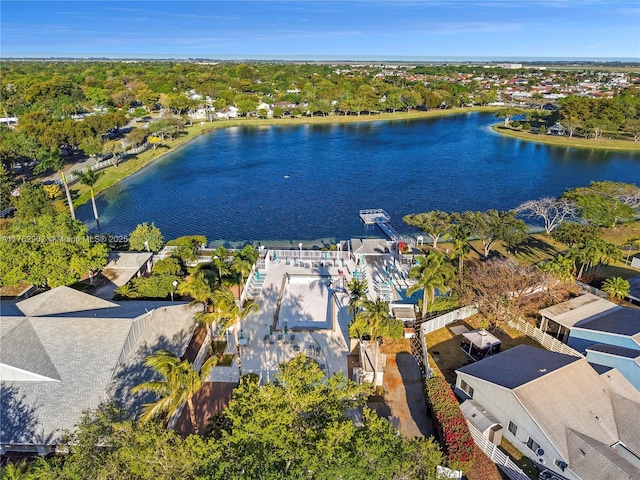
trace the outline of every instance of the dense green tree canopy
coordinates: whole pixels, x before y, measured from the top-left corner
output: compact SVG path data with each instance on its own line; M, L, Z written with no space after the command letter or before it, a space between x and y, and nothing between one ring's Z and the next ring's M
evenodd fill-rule
M515 217L515 212L511 211L503 211L489 210L485 212L479 211L467 211L455 216L459 224L480 240L484 248L484 256L488 257L496 242L500 241L507 245L516 245L522 242L527 236L527 231L525 222Z
M27 281L36 285L43 285L53 287L75 283L84 275L88 274L93 269L98 269L106 265L107 247L103 244L91 242L87 228L82 222L74 220L64 213L56 215L49 213L34 217L21 218L4 231L0 243L0 258L2 275L0 282L4 285L15 285L22 281Z
M45 480L105 480L113 478L144 480L185 479L233 480L252 479L367 480L371 479L408 480L437 480L436 466L442 462L441 451L433 440L406 440L395 432L390 423L365 406L370 386L356 384L339 373L326 378L316 363L302 355L281 366L274 382L261 387L251 381L244 381L234 392L232 400L226 409L214 418L210 439L191 435L183 439L154 422L136 423L123 417L121 412L109 406L87 415L69 438L70 455L64 458L40 459L28 473Z
M149 224L145 222L143 224L139 224L129 237L129 244L130 250L141 251L150 251L157 252L162 248L164 241L161 231L156 227L154 223Z
M432 239L434 249L437 249L437 243L440 237L446 234L448 230L452 227L452 219L450 214L442 211L433 211L424 213L406 215L403 217L403 221L408 224L416 227L428 234Z

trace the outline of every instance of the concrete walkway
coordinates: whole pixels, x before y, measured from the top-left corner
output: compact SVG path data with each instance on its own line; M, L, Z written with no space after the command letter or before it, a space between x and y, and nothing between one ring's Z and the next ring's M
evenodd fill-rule
M387 361L384 376L384 395L385 401L390 411L390 416L398 418L401 433L405 438L420 437L428 437L432 435L431 422L427 412L425 397L423 391L423 382L419 367L414 357L409 352L401 352L397 353L387 353Z

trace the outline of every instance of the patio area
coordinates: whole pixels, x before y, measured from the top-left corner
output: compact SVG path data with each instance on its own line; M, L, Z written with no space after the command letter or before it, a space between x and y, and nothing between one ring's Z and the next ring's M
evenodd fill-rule
M268 254L264 269L260 268L260 275L264 282L255 300L260 306L259 310L249 315L238 327L238 333L243 374L254 373L260 377L262 384L271 381L280 363L288 361L298 354L303 353L318 363L321 369L328 375L341 371L348 375L347 356L351 350L348 335L348 325L350 318L347 312L348 296L343 286L351 279L350 272L354 272L355 264L348 260L326 260L321 256L317 259L300 258L300 251L291 251L279 251L277 257ZM212 381L238 381L237 359L235 356L230 367L216 367L208 378ZM235 354L236 350L233 334L229 334L226 352Z

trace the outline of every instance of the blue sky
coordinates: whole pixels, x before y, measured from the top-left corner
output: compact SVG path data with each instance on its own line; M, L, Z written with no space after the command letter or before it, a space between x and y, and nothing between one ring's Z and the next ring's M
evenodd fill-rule
M351 58L507 58L515 60L537 57L576 58L640 58L640 0L614 1L575 0L535 0L364 1L353 0L331 1L139 1L21 1L1 0L0 5L0 55L4 58L13 57L68 56L128 57L271 58L323 58L330 59Z

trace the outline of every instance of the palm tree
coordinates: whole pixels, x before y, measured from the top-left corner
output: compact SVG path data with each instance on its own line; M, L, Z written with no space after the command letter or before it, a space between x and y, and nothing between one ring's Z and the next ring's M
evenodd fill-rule
M620 277L613 277L611 278L607 278L603 283L602 289L609 297L622 300L628 296L630 291L630 282Z
M239 282L238 283L242 291L244 285L244 281L245 277L249 275L253 266L253 263L251 263L246 259L242 257L236 252L233 258L231 265L231 270L237 274Z
M173 415L187 403L189 413L194 432L198 432L193 403L193 397L203 385L211 370L217 362L217 356L213 355L205 361L199 371L187 360L182 360L173 353L166 350L162 350L146 358L145 365L151 368L162 376L163 380L148 381L131 388L131 393L147 391L161 395L156 402L144 405L140 421L144 422L164 414L167 423Z
M411 268L409 275L410 278L416 280L416 283L407 289L407 294L411 295L420 289L424 290L423 297L422 316L425 317L427 312L428 302L433 300L436 288L441 289L446 288L447 284L452 278L454 274L452 265L446 261L444 256L441 252L432 251L427 257L421 256L416 258L418 264Z
M450 256L453 260L457 258L458 262L458 275L460 280L462 279L464 267L464 257L469 253L470 249L468 242L458 239L453 239L453 248Z
M64 187L72 219L76 219L74 208L67 182L63 169L64 163L62 159L58 154L51 152L41 152L38 159L40 163L34 168L34 173L38 174L46 172L48 170L54 170L60 173L62 182Z
M236 252L236 256L239 256L253 265L259 258L259 254L257 250L251 245L247 245L240 250Z
M233 293L227 286L223 286L214 292L213 299L215 309L213 317L218 323L219 329L223 331L227 330L230 326L234 325L234 336L238 358L238 368L240 381L242 381L242 368L238 332L241 321L247 317L250 313L255 312L259 309L259 305L252 300L247 301L243 307L240 306Z
M462 278L464 267L464 257L469 253L470 249L469 243L470 234L468 229L461 225L457 224L449 230L448 236L453 242L453 248L450 257L453 259L458 259L458 272L460 281Z
M222 283L223 276L228 275L231 271L228 259L230 255L228 251L224 246L219 246L213 253L212 258L212 262L215 267L218 271L219 282Z
M177 288L177 290L180 295L189 295L194 300L189 304L192 305L202 303L203 305L203 311L206 313L209 302L213 297L213 291L203 271L199 271L194 274L190 275L187 280L181 283Z
M80 171L76 171L75 174L78 178L81 183L89 187L90 191L93 209L95 219L99 229L99 219L96 205L95 201L95 197L93 187L98 180L105 172L97 172L93 170L89 167L86 172Z
M240 250L235 252L232 260L231 268L236 274L240 275L241 287L242 289L244 285L245 277L249 275L253 266L259 258L259 254L253 246L247 245Z
M360 280L356 278L352 278L352 280L346 284L349 294L349 300L348 313L355 318L358 312L362 302L367 298L367 280Z
M622 258L622 252L617 246L598 238L587 240L587 241L570 249L567 254L577 265L578 261L581 265L576 278L581 278L585 270L588 270L595 265L600 266L607 264L612 260L618 259Z
M390 319L389 312L389 306L383 299L379 298L375 301L366 300L362 302L362 311L360 314L361 319L366 323L371 339L376 339L382 332L386 331Z
M624 244L624 245L628 245L629 247L627 254L625 263L628 263L632 247L639 247L640 249L640 237L632 237L627 240Z
M553 275L564 282L568 282L573 279L573 274L575 270L575 264L573 259L568 256L559 255L552 259L538 265L538 268L543 271Z
M196 239L190 239L186 245L180 245L174 250L173 255L183 261L187 265L195 264L200 254L201 243Z

